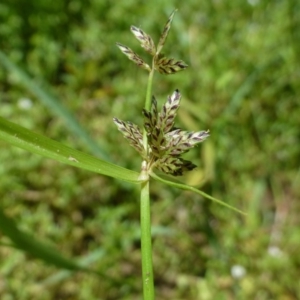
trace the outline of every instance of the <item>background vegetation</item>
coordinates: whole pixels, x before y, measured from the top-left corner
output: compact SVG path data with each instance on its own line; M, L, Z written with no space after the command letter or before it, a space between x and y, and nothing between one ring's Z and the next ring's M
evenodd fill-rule
M181 91L183 98L178 120L184 127L193 130L210 129L211 137L187 157L199 165L198 169L185 176L183 180L247 212L246 218L191 193L174 190L153 181L152 188L152 207L154 243L154 264L157 299L300 299L300 256L299 197L300 125L300 83L300 4L297 0L279 1L250 0L246 1L115 1L92 0L88 1L5 0L0 2L0 50L15 64L30 76L35 83L60 100L101 147L101 155L113 162L139 171L140 161L111 121L114 116L141 124L147 74L130 63L114 45L118 41L143 54L129 30L130 25L139 26L157 40L171 10L178 8L165 48L166 55L186 61L189 65L188 70L173 76L155 75L154 92L161 104L176 87ZM84 258L88 264L104 274L102 278L90 274L61 271L8 246L9 240L1 234L0 261L0 299L141 299L141 281L138 192L136 187L31 154L0 141L0 196L2 209L19 223L19 227L52 244L62 253L72 258ZM0 67L0 116L85 152L93 151L83 139L72 132L69 124L30 90L27 84L5 67L2 60Z

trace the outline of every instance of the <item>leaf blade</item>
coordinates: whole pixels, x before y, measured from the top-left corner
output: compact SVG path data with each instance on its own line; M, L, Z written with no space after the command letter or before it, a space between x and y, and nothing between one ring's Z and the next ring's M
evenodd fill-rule
M83 152L71 148L63 144L39 134L33 132L25 128L4 119L5 118L0 117L0 139L1 139L11 144L34 153L50 158L63 163L104 175L129 182L134 183L139 183L138 177L139 173L124 168L105 161Z
M10 238L16 247L26 252L35 257L40 259L49 264L55 265L57 267L66 269L74 271L88 271L93 272L86 268L81 266L71 259L67 258L59 253L55 248L46 243L42 242L38 240L33 236L24 231L20 230L17 226L14 220L6 216L0 208L0 229L4 235Z
M157 180L163 183L180 189L185 190L191 191L200 195L216 203L226 207L230 209L243 215L247 215L246 213L226 203L225 202L211 196L202 191L190 186L176 182L176 183L162 178L152 172L150 175L152 178Z
M78 122L70 111L64 106L60 100L56 97L47 89L43 88L37 83L25 72L15 64L0 50L0 62L7 70L13 74L24 87L39 99L43 104L51 109L54 113L62 118L65 122L68 128L87 145L94 155L98 155L104 159L108 159L109 155L104 151L103 147L94 141L83 127Z

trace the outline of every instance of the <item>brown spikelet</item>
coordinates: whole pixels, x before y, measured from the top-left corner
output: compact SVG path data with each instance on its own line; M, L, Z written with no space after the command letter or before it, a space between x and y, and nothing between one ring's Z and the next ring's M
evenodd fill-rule
M166 24L161 35L157 48L157 50L156 54L159 54L163 47L167 38L171 25L174 15L177 10L175 9L171 14L168 19Z
M144 122L144 126L148 133L151 133L157 126L157 120L158 116L157 107L157 102L154 96L152 98L151 112L149 112L144 109L143 108Z
M128 47L119 43L116 43L116 44L123 53L132 61L140 67L149 71L150 73L151 69L148 64L144 62L142 58L140 57L133 51Z
M160 157L165 143L164 133L159 123L159 118L157 108L157 102L154 96L152 99L151 112L149 112L145 110L143 110L144 118L144 125L146 130L148 134L148 137L149 145L153 155L156 157Z
M156 52L156 48L154 43L151 37L142 30L141 29L134 26L130 26L132 27L130 28L132 32L135 36L140 42L142 47L149 53L153 56L154 56Z
M146 152L143 145L143 137L141 132L138 127L134 124L130 122L125 122L116 118L113 118L114 123L116 124L118 128L122 133L125 138L129 141L130 145L136 149L143 157L146 157Z
M164 56L158 56L155 60L155 69L159 71L162 74L173 74L177 72L181 71L187 68L188 65L184 62L181 60L176 60L171 58L171 59Z
M166 137L167 142L166 145L167 151L165 152L173 156L177 156L182 154L188 151L192 148L197 144L205 140L209 135L209 131L189 132L184 131L180 129L176 129L176 130L169 132Z
M167 156L158 160L156 164L156 168L165 173L168 174L175 176L179 176L183 175L184 172L192 170L197 166L192 163L191 162L177 157Z
M172 128L174 126L174 122L178 108L179 108L180 100L181 96L178 90L174 90L176 91L170 96L168 96L168 100L167 101L162 108L162 109L159 115L159 123L161 130L165 133L169 132Z
M149 145L152 151L153 155L157 157L161 157L164 153L164 146L166 141L162 131L158 128L156 127L154 131L149 135Z
M130 145L134 147L138 151L148 164L147 168L150 170L154 167L167 174L175 176L181 176L186 171L192 170L197 166L189 161L182 159L181 155L187 152L195 146L206 139L209 135L209 131L190 132L179 129L173 129L175 117L180 104L181 96L180 91L176 90L169 97L159 113L158 111L156 98L152 97L151 111L143 110L144 120L144 127L145 127L148 139L148 152L144 147L142 134L138 127L130 122L125 122L114 117L114 121L118 128L123 134L125 138L129 140Z

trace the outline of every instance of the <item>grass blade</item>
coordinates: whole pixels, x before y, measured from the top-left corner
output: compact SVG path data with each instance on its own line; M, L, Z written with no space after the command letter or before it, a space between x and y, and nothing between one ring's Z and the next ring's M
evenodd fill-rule
M93 156L71 148L63 144L48 138L42 135L37 134L18 125L8 121L0 117L0 139L1 139L11 144L34 153L80 168L118 179L133 183L139 183L138 177L138 173L121 167L97 158Z
M18 229L14 220L6 216L0 208L0 229L4 235L10 238L16 247L22 250L35 257L40 259L49 264L55 265L57 267L70 270L85 271L89 271L89 270L77 264L76 262L61 255L59 251L48 244L39 241L33 236L25 232Z
M191 191L200 195L210 200L228 208L232 210L241 214L246 215L246 213L224 202L209 195L202 191L190 186L176 182L176 183L162 178L158 176L154 173L149 174L152 178L157 180L163 183L180 189L185 190Z
M34 95L44 104L48 107L56 114L62 118L67 124L66 128L68 128L86 144L92 152L92 153L105 159L109 159L109 155L92 139L86 131L77 121L68 109L62 105L61 101L42 88L32 79L20 68L16 65L0 50L0 63L10 72L16 76L22 85Z

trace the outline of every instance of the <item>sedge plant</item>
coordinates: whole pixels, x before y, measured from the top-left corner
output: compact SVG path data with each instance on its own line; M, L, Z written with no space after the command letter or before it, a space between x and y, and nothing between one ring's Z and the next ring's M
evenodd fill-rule
M181 95L177 88L162 106L161 110L158 109L158 104L156 98L152 94L153 79L155 71L165 75L174 74L187 68L187 64L183 61L165 57L161 52L165 44L171 25L176 10L174 10L168 19L163 30L157 46L149 35L141 29L131 25L131 31L140 43L141 47L152 57L152 61L150 65L145 62L140 56L131 49L123 44L116 43L120 50L133 62L140 67L149 72L144 108L143 110L144 120L142 131L137 125L127 121L123 121L117 118L113 119L119 130L128 141L131 146L139 153L142 159L141 172L139 178L141 181L140 213L141 223L141 241L142 263L143 291L145 300L154 299L153 271L152 264L151 229L149 186L149 177L153 178L184 189L193 189L193 188L164 180L155 174L156 169L168 175L177 176L183 175L183 173L194 169L196 165L190 161L183 159L182 155L209 137L209 130L205 130L194 132L187 131L174 127L175 118L180 105ZM203 193L201 194L213 200L219 201Z
M150 178L180 189L191 191L237 212L244 214L242 211L195 188L184 184L164 179L156 174L156 170L172 176L180 176L196 167L194 163L184 159L182 155L209 137L209 131L205 130L194 132L190 132L174 127L176 115L180 105L181 95L177 88L167 99L160 109L157 100L152 94L153 77L156 71L162 74L173 74L185 70L187 66L183 61L165 57L161 52L165 44L175 12L174 10L167 21L157 45L153 41L151 37L139 28L131 25L131 31L138 40L141 46L152 58L151 64L147 64L141 57L128 47L118 43L116 44L124 54L137 65L149 72L145 101L143 112L144 120L143 129L140 129L136 124L116 118L112 119L124 136L140 155L142 161L140 173L126 169L83 152L71 148L40 134L35 133L5 119L0 117L0 139L29 151L73 166L132 183L140 185L141 189L140 198L142 272L143 292L144 300L154 300L154 280L152 260L150 201ZM91 271L87 268L69 260L52 248L25 232L21 231L18 227L0 208L0 228L3 234L10 238L14 246L58 267L72 270Z

